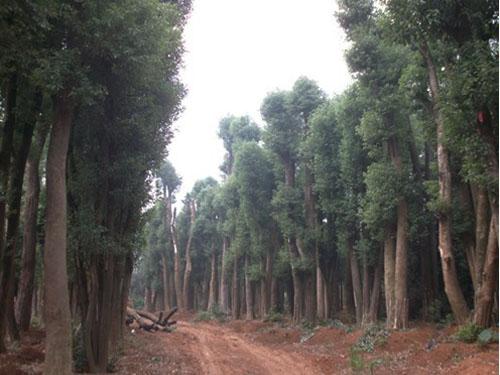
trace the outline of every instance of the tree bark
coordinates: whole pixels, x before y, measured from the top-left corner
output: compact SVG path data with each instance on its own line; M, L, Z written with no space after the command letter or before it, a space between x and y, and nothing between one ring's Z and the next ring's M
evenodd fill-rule
M249 259L248 255L245 255L245 291L246 313L246 320L252 320L254 317L253 294L252 281L251 283L249 272Z
M438 225L439 241L439 249L441 260L445 290L447 296L455 319L458 324L463 324L468 320L469 312L465 299L458 280L452 246L452 225L451 221L452 189L451 171L449 164L449 156L448 151L444 143L444 121L442 113L439 107L439 82L435 66L427 45L424 41L420 47L420 51L427 66L427 70L431 95L434 120L436 124L437 138L437 152L439 183L439 198L441 203L444 207L439 214Z
M379 253L379 257L375 271L373 280L373 284L371 292L369 310L367 320L367 324L373 324L377 322L377 318L379 307L380 296L381 290L382 276L384 263L383 250Z
M229 312L229 293L227 276L226 263L227 254L228 248L228 240L226 236L224 236L222 246L222 252L220 268L220 281L221 279L219 296L220 304L221 311L226 314Z
M497 285L498 265L498 235L496 230L495 219L493 214L490 223L487 250L485 257L485 259L479 290L476 291L475 296L475 308L473 320L476 325L483 327L489 327L492 323L492 313L495 289Z
M0 259L4 258L5 254L4 244L5 230L5 221L7 196L12 149L13 151L13 139L16 121L16 117L15 112L17 96L17 73L12 73L7 82L5 101L5 120L3 128L2 141L0 152L0 245ZM6 329L6 315L8 284L0 285L0 301L2 301L0 308L0 353L6 351L4 340ZM11 270L2 265L2 274L8 273L6 280L10 279ZM7 258L7 263L11 262Z
M186 248L185 254L186 260L186 264L184 273L183 288L183 297L184 307L189 310L192 306L191 307L189 301L190 291L190 279L192 270L191 251L191 244L193 236L196 216L196 210L195 201L191 199L190 204L190 226L188 238Z
M238 261L238 254L236 253L234 257L233 263L232 284L232 292L231 296L232 308L232 319L239 319L240 313L239 296L239 292Z
M175 209L174 211L170 225L170 231L172 239L172 243L174 251L174 283L175 291L177 306L181 310L185 308L184 300L183 299L181 274L180 265L180 258L178 246L178 243L175 220L176 221Z
M166 310L170 310L171 308L170 304L169 303L169 296L168 275L168 270L167 255L163 251L161 255L162 261L162 276L163 296L164 304L162 308L162 309Z
M40 160L48 131L48 126L43 126L38 129L35 139L35 142L29 156L26 167L26 185L25 202L23 214L23 245L21 265L21 271L17 301L17 317L21 331L27 331L30 325L36 261L37 222L38 214L38 206L40 191L40 183L39 168Z
M409 304L407 290L407 272L408 222L408 209L405 197L401 198L398 204L398 208L397 213L398 217L397 222L396 247L395 262L395 305L393 329L406 329L408 326L408 314Z
M386 314L386 326L391 328L394 318L395 294L395 247L394 230L391 225L387 225L384 244L384 286L385 292Z
M216 304L216 292L217 280L217 276L216 259L217 261L215 246L216 245L212 244L211 249L211 269L210 278L209 291L208 306L208 310L213 310Z
M45 300L44 304L45 314L46 339L45 374L50 375L70 374L72 370L71 329L66 256L67 244L67 214L66 191L66 162L73 110L71 101L66 91L56 99L55 120L52 128L47 160L47 206L45 232L44 271Z
M355 309L356 321L359 325L362 322L363 310L362 291L358 261L355 253L353 247L352 243L349 243L348 256L350 264L354 302Z

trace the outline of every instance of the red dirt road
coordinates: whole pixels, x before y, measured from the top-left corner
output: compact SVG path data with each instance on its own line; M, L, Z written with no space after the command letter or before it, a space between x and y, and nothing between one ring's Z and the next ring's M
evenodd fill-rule
M195 324L182 321L177 328L178 334L190 336L193 340L189 340L190 344L184 347L195 360L200 363L203 373L209 375L256 374L267 374L272 375L277 374L298 375L319 373L319 371L308 359L296 353L292 353L277 349L272 349L251 341L246 337L223 326L216 326L206 323ZM175 333L170 337L174 339Z

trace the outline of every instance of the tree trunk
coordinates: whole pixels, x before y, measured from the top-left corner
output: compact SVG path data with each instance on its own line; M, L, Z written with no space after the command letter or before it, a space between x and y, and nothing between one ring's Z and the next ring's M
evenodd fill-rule
M384 262L383 250L379 253L379 257L375 271L371 293L370 300L369 311L367 321L368 324L373 324L377 322L377 318L379 307L380 296L381 290L382 277Z
M468 320L469 312L465 299L458 280L452 246L452 224L451 220L452 188L451 172L449 164L449 158L448 151L444 143L444 120L443 115L439 107L439 82L435 66L427 45L424 41L420 47L420 51L426 63L432 102L432 108L437 134L437 152L439 183L439 199L444 207L439 214L438 225L439 245L445 290L455 319L458 324L463 324Z
M182 287L180 264L180 257L178 247L178 243L175 220L176 221L175 209L174 211L170 225L170 231L172 239L172 243L174 251L174 282L177 307L182 310L185 307L183 298Z
M5 116L0 154L0 248L0 260L5 257L4 241L5 233L5 221L7 196L12 149L13 151L13 139L16 121L15 111L17 96L17 76L14 72L9 78L7 82L5 101ZM8 292L8 283L3 282L0 286L0 301L3 301L0 305L0 353L6 351L4 340L6 329L6 312ZM3 278L3 274L7 273L6 281L10 279L10 275L12 272L11 267L5 268L5 260L2 260L4 264L0 270ZM7 267L10 262L7 258Z
M245 255L245 294L246 316L246 320L250 320L254 319L253 293L252 283L250 279L249 270L249 259L248 255Z
M23 244L20 281L17 302L17 310L18 320L21 331L27 331L30 325L36 261L36 251L38 206L40 191L40 186L39 167L41 155L45 142L48 130L48 126L44 126L39 128L36 135L35 142L30 153L26 168L26 185L25 202L23 214Z
M362 296L362 291L358 261L352 245L353 244L349 243L349 252L348 256L350 264L352 283L355 310L356 320L357 324L361 324L362 320L363 309Z
M498 263L498 240L495 222L495 217L492 215L490 222L487 250L479 288L475 293L475 308L473 320L475 324L484 327L489 327L492 323L492 312L494 300L494 293L497 285Z
M222 312L226 314L229 312L229 293L227 275L226 266L226 262L228 247L228 240L226 236L224 236L222 246L222 254L220 268L220 278L221 280L219 297L220 299L220 307Z
M396 245L395 264L395 307L393 329L406 329L408 326L408 312L409 304L407 290L407 272L408 222L408 208L405 198L401 198L398 204L397 216L398 214L397 223Z
M324 279L322 271L320 266L319 253L319 248L317 245L315 251L316 275L316 303L317 317L321 320L326 319L325 302L325 296Z
M384 288L385 292L386 314L386 326L391 328L394 318L395 294L395 246L394 231L391 226L387 226L386 231L384 245Z
M209 291L208 306L208 310L213 310L216 304L216 291L217 281L216 262L217 258L216 255L215 246L216 245L212 244L211 249L211 269L210 278Z
M66 191L66 162L73 110L67 91L57 98L55 112L55 121L52 128L47 160L47 205L45 231L44 269L44 300L46 336L45 374L50 375L70 374L72 370L71 329L66 256L67 246L67 214Z
M239 319L240 314L240 310L239 307L240 307L239 300L239 291L238 264L238 254L235 254L233 262L232 286L232 293L231 297L232 307L232 318L236 320L237 319Z
M167 255L163 251L161 255L162 261L162 277L163 295L163 299L164 305L162 306L162 310L170 311L171 307L169 303L169 296L168 275L168 270Z
M194 227L196 216L196 212L195 201L191 199L190 204L190 226L188 238L186 248L185 254L186 260L186 264L184 273L183 288L183 301L186 309L189 310L191 307L189 302L190 284L190 279L192 270L191 251L191 244L193 236L194 231Z

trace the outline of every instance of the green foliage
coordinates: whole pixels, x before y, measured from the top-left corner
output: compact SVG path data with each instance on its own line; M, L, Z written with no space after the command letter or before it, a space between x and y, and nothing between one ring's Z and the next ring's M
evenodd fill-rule
M384 328L380 326L376 325L372 325L366 329L353 347L354 350L365 352L374 352L375 347L384 345L386 343L389 336L389 332Z
M472 323L468 323L464 325L460 327L459 327L454 336L458 341L461 341L467 343L471 343L475 342L478 338L478 337L482 330L481 327L478 326Z
M359 372L363 371L365 367L365 363L362 355L359 350L353 347L351 347L349 355L350 363L351 367L354 372Z
M219 306L216 303L211 310L205 311L199 311L195 316L194 321L197 322L202 322L207 321L216 320L221 323L225 322L227 318L227 316L221 311Z
M271 309L269 313L264 317L263 321L265 322L280 323L284 321L284 318L282 313L277 311L273 309Z

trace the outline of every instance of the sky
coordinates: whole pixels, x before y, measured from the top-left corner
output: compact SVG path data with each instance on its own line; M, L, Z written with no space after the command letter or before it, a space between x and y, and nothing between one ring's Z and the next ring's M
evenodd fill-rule
M178 197L183 197L192 187L196 180L211 176L220 180L219 167L223 160L224 151L222 143L217 134L219 122L224 116L231 114L237 116L248 115L261 126L264 125L259 112L261 103L268 93L278 89L289 90L298 77L305 76L316 81L321 88L330 96L341 93L352 81L344 59L344 51L347 46L343 32L334 18L335 0L193 0L193 9L184 32L185 54L181 78L189 92L183 100L184 111L174 125L174 138L168 149L170 159L183 181Z

